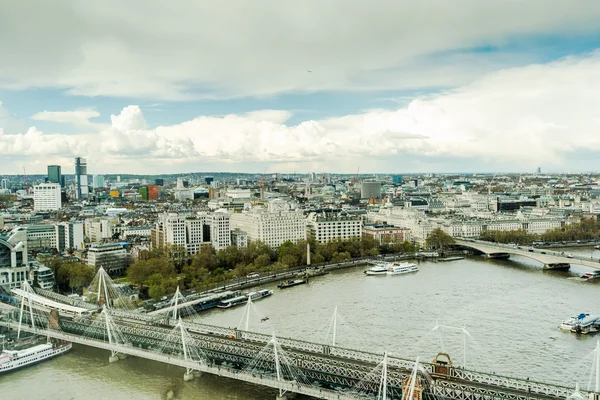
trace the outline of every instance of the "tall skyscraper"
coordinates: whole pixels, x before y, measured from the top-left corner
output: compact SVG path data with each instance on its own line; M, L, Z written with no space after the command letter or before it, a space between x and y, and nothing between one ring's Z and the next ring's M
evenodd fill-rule
M87 168L87 164L86 159L79 157L75 158L75 182L76 198L81 200L82 199L87 199L89 191L88 184Z
M96 189L104 187L105 181L105 177L101 175L93 175L93 180L92 178L93 184L93 188Z
M60 165L50 165L47 167L48 175L48 183L55 183L62 184L62 180L61 167Z

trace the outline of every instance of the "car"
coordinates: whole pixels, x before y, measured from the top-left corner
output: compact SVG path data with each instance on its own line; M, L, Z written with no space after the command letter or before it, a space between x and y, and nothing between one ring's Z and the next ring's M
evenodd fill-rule
M247 277L248 278L256 278L260 277L260 274L256 273L250 273L252 274L248 274Z
M542 251L541 254L546 254L546 252L544 251Z
M535 249L531 248L527 250L530 252L534 252L534 250Z
M574 258L574 255L570 253L565 257L570 258Z

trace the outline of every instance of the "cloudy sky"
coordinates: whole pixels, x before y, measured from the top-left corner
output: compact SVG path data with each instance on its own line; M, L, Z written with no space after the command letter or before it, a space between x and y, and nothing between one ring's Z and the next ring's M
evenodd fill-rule
M361 0L248 1L70 0L25 0L0 2L0 174L45 173L47 164L62 164L64 173L73 173L73 156L87 157L89 173L171 173L197 171L300 172L374 172L534 171L538 166L547 171L600 171L600 1L509 0L496 2L476 0L365 1Z

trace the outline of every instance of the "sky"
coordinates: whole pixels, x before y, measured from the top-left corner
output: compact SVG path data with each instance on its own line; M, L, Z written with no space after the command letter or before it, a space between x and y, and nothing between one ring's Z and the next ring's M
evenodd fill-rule
M86 157L90 174L126 173L145 174L200 172L306 173L311 172L368 173L470 172L533 172L537 169L558 172L600 171L600 1L510 0L491 2L476 0L365 1L359 0L245 1L73 0L0 2L0 174L44 174L49 163L62 165L64 173L74 173L74 156Z

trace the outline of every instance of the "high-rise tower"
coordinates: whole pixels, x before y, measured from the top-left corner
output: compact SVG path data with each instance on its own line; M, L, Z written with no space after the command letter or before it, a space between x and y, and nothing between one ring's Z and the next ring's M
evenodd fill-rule
M82 199L87 199L88 197L89 190L87 170L87 164L86 159L79 157L75 158L75 184L76 198L81 200Z

